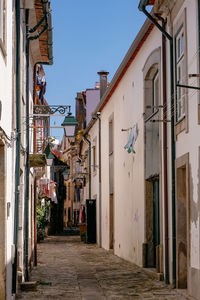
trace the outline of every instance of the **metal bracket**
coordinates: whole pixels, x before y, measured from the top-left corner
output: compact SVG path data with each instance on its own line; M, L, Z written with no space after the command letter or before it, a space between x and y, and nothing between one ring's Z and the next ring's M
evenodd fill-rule
M71 114L71 106L69 105L47 105L49 106L43 105L34 105L33 108L33 113L34 115L38 115L45 114L50 116L58 112L63 115L66 113Z
M149 120L149 121L154 123L155 122L171 122L171 120Z
M186 88L191 89L200 90L200 87L191 86L179 84L176 84L177 87Z
M28 34L27 39L30 40L34 40L39 38L42 34L43 33L48 29L48 25L45 25L41 31L37 34L34 36L29 36Z

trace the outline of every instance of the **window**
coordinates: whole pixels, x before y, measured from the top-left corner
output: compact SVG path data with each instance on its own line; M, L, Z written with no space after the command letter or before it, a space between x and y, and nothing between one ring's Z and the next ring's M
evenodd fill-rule
M113 188L114 182L114 162L113 155L114 147L113 149L114 144L113 129L113 121L112 119L109 123L109 193L112 194L114 193L114 186Z
M153 97L152 101L153 99L152 104L153 109L152 111L153 113L157 111L159 103L159 75L158 70L153 78Z
M6 7L5 2L6 4L5 0L0 0L0 46L5 53L5 40L6 34L5 36L6 26L6 17L5 19L6 13Z
M96 146L95 144L92 148L93 152L93 172L97 171L96 170Z
M112 155L113 151L113 121L110 121L109 124L109 155Z
M183 26L182 26L176 35L175 40L175 46L176 72L176 82L179 84L186 84L185 79L185 52L184 54L185 46L184 30ZM185 89L177 86L176 91L176 115L177 121L178 121L182 120L185 116Z

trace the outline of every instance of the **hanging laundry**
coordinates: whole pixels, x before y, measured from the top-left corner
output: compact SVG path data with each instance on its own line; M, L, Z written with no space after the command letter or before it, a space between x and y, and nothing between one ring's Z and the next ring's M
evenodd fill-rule
M126 145L125 144L124 149L127 149L128 154L129 153L133 152L131 153L136 153L134 149L134 146L138 136L138 126L137 124L135 125L131 128L130 129L128 137L128 141Z
M46 91L46 81L44 76L43 76L40 83L40 89L39 98L41 102L42 106L44 103L44 95Z
M75 187L76 195L78 203L79 201L80 203L80 188L79 187Z
M83 208L81 204L80 208L79 219L79 223L82 221L83 215L82 216Z
M81 218L81 222L84 223L85 223L86 219L86 217L85 206L82 207Z
M56 192L56 187L54 182L52 180L51 182L51 198L52 202L55 202L53 203L58 204Z

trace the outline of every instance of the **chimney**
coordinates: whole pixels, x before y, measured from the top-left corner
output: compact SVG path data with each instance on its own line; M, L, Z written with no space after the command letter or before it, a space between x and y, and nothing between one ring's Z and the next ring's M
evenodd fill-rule
M98 74L100 77L100 99L101 99L107 88L107 75L110 73L106 71L101 70L103 71L99 71Z

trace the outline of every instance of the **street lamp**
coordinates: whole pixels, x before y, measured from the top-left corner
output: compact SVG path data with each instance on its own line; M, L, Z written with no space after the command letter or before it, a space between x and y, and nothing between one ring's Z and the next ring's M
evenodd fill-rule
M46 158L47 164L48 166L52 166L54 157L54 155L50 152Z
M69 178L69 170L67 169L62 173L65 181L67 181Z
M75 133L75 128L77 124L78 126L78 123L76 119L73 115L70 114L72 113L68 113L68 114L65 118L62 124L61 124L64 128L65 136L68 137L74 137Z

